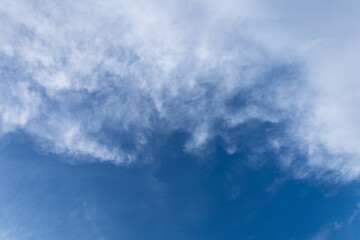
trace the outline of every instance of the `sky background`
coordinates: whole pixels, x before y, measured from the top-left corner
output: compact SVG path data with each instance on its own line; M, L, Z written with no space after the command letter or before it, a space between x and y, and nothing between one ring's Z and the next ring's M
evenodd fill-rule
M91 240L136 239L237 239L352 240L360 239L360 110L360 70L360 2L356 0L321 0L287 1L283 0L167 1L154 0L116 1L44 1L0 0L0 240L87 239Z

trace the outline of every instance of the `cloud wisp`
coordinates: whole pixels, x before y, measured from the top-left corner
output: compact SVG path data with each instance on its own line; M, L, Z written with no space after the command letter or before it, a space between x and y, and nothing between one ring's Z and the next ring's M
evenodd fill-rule
M258 146L255 151L274 151L284 169L292 169L298 178L313 175L323 177L330 171L341 181L357 179L360 173L360 153L357 147L360 141L357 105L360 100L357 93L359 86L356 82L359 73L355 65L359 49L355 41L349 42L354 36L350 29L341 29L342 25L355 19L343 20L330 32L323 31L323 18L335 11L331 1L326 7L322 18L309 11L317 4L306 1L296 12L307 12L310 19L314 22L312 26L298 14L291 15L295 7L275 1L270 5L257 1L228 1L220 4L214 1L172 1L165 3L161 1L102 1L73 2L67 1L37 3L20 1L6 1L0 8L2 22L0 44L1 77L0 82L0 131L2 135L20 130L32 135L41 146L48 151L121 164L136 161L156 133L170 134L176 131L186 132L190 136L183 149L191 153L202 153L213 138L220 136L224 141L229 154L236 152L239 139L232 133L234 129L250 121L260 121L285 128L280 133L266 138L265 146ZM345 5L350 9L349 18L355 18L360 6ZM343 35L342 39L333 37L339 33Z

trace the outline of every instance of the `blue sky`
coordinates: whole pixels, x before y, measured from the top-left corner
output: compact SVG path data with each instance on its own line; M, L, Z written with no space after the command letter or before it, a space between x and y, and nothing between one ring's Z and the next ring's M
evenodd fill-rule
M354 0L338 1L229 0L221 1L142 1L46 1L0 0L0 175L0 240L80 239L279 239L314 240L359 239L360 209L360 124L359 40L360 3Z

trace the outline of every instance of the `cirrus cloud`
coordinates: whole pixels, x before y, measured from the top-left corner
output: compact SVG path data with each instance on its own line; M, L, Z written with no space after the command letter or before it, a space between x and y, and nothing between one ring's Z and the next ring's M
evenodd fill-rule
M297 177L315 176L324 177L329 171L341 181L355 180L360 174L360 153L357 147L360 140L357 107L359 100L357 79L360 75L356 65L359 48L356 34L349 28L342 28L347 24L357 25L359 5L349 1L340 10L352 9L344 20L332 1L327 3L321 16L310 9L319 9L319 3L304 1L299 6L279 1L226 1L221 4L215 1L172 1L165 3L161 1L129 1L45 2L18 1L4 1L0 10L2 22L1 31L0 130L2 135L20 129L33 136L49 151L123 164L135 161L151 141L151 136L159 131L169 134L176 131L188 132L190 136L183 149L191 153L201 153L215 136L222 136L229 154L236 152L239 139L232 133L235 128L253 120L285 127L281 133L267 137L262 146L254 146L254 154L265 151L274 151L283 169L291 169ZM331 30L324 31L326 24L335 24ZM335 16L332 22L325 21L331 16ZM304 21L304 13L309 17Z

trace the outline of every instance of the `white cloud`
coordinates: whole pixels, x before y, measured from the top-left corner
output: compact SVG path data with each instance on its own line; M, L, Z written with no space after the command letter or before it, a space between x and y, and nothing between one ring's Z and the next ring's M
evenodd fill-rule
M357 207L353 212L351 216L349 217L348 222L350 224L357 218L360 213L360 202L359 204L358 202Z
M229 153L235 152L237 139L230 135L232 129L252 119L279 124L286 120L286 134L269 140L276 145L275 151L282 166L287 169L291 168L299 178L313 174L320 177L332 170L339 181L348 181L359 177L360 171L360 153L357 146L360 142L360 117L357 106L360 101L359 71L356 64L359 60L359 37L354 30L359 24L359 4L352 0L339 6L334 1L291 3L279 0L267 1L172 1L168 2L154 1L81 1L37 2L19 1L2 1L0 15L3 23L0 27L1 80L0 85L0 129L2 134L21 129L34 136L50 151L75 155L83 155L119 164L134 161L149 140L149 135L160 127L169 133L179 129L192 134L183 149L190 152L201 151L214 136L221 135L227 143ZM229 108L228 103L240 94L245 93L241 100L246 102ZM130 143L112 142L113 134L127 136ZM226 122L226 133L217 131L213 126L219 120ZM295 72L283 70L276 76L270 76L274 68L280 68L295 67ZM299 154L305 158L300 164L296 159Z
M333 1L323 3L304 1L300 5L292 4L283 4L280 14L284 17L292 20L284 25L283 32L293 37L291 49L299 51L297 55L304 63L305 77L306 81L300 90L300 98L296 99L298 111L294 111L294 120L292 126L289 130L290 135L307 160L307 167L299 171L311 172L323 178L328 170L334 173L330 178L340 181L348 181L358 178L360 173L360 152L358 148L360 139L360 117L358 107L360 100L358 93L360 89L359 81L360 73L356 63L359 62L359 36L354 30L359 24L360 5L353 0L340 5ZM308 174L302 172L297 173L303 176ZM319 14L320 6L322 10Z
M179 129L194 133L185 148L192 151L204 145L212 135L211 123L217 118L227 119L234 127L249 118L259 118L262 113L255 108L238 113L224 110L224 101L233 95L241 88L251 86L258 74L257 68L261 69L265 59L259 47L247 42L241 34L228 32L236 29L223 30L221 24L215 20L225 17L224 13L218 12L219 16L210 16L216 9L211 5L199 2L183 8L178 1L167 4L155 2L150 3L139 1L135 3L107 1L103 3L91 2L87 5L67 2L45 3L40 7L35 3L19 1L8 1L0 10L5 23L2 29L2 55L5 74L2 81L4 92L1 97L8 100L3 104L1 114L3 133L10 132L18 128L22 129L45 141L52 151L91 156L100 159L121 163L131 161L136 157L137 151L147 142L146 133L156 127L160 121L171 131ZM110 146L96 136L107 126L120 133L130 134L136 137L135 150L129 152L120 146ZM229 43L227 39L213 34L234 35L237 44ZM6 90L9 83L14 90L10 92ZM188 18L178 18L184 14L189 14Z

